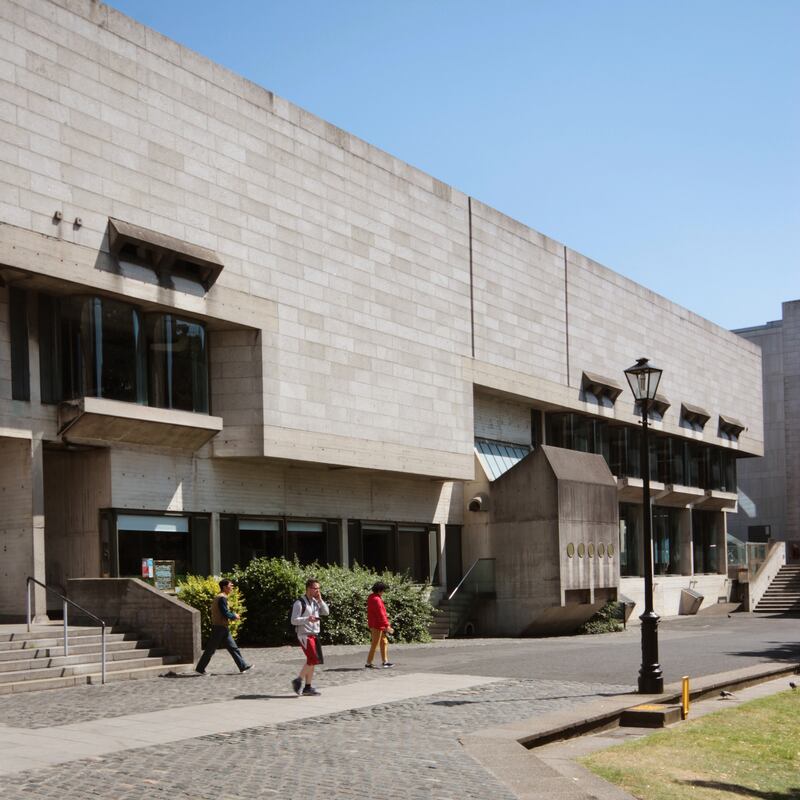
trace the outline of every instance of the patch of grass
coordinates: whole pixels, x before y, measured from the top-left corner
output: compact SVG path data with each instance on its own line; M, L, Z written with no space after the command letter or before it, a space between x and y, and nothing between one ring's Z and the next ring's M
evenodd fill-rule
M716 800L750 798L765 800L800 800L800 691L789 691L727 709L623 745L598 752L580 761L592 771L642 800Z

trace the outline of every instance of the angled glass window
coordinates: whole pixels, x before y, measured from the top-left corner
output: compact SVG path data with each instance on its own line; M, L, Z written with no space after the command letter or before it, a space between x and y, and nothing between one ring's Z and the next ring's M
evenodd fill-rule
M69 399L90 396L143 404L147 396L144 340L140 313L134 306L101 297L72 296L61 300L61 329L62 357L61 372L63 397Z
M149 314L147 318L147 335L149 350L149 369L150 405L163 408L177 409L200 413L209 413L208 362L207 337L204 325L198 322L182 319L170 314Z

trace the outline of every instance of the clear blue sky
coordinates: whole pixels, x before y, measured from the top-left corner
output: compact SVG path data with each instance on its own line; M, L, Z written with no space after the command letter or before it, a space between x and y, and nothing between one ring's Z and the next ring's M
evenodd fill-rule
M421 0L301 0L234 0L111 0L114 7L310 111L725 327L743 327L781 318L780 302L800 298L800 0Z

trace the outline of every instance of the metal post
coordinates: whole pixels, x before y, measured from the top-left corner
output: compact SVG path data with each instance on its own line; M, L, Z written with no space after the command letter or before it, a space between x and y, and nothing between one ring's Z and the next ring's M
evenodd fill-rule
M644 399L640 403L642 411L641 466L643 485L643 516L645 583L645 609L641 617L641 640L642 660L638 683L639 692L645 694L663 694L663 676L658 657L658 628L659 616L655 613L653 603L653 563L652 516L649 475L649 447L648 400Z
M27 611L26 615L27 621L27 631L30 632L31 630L31 582L29 578L26 583L27 595L26 609Z
M101 625L101 684L105 684L106 680L106 627L104 621Z
M65 657L69 655L68 648L68 609L67 600L62 600L63 616L64 644L64 655Z

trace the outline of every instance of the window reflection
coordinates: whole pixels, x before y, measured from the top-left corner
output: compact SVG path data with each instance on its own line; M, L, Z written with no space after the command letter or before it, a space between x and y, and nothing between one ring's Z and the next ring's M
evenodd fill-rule
M145 353L140 313L135 307L106 298L77 296L67 298L62 302L61 317L62 351L62 391L65 398L71 399L85 396L106 398L128 402L144 403L146 395Z
M149 349L150 404L157 407L207 413L209 409L207 347L205 327L199 323L178 318L171 314L152 314L147 316L147 325Z

